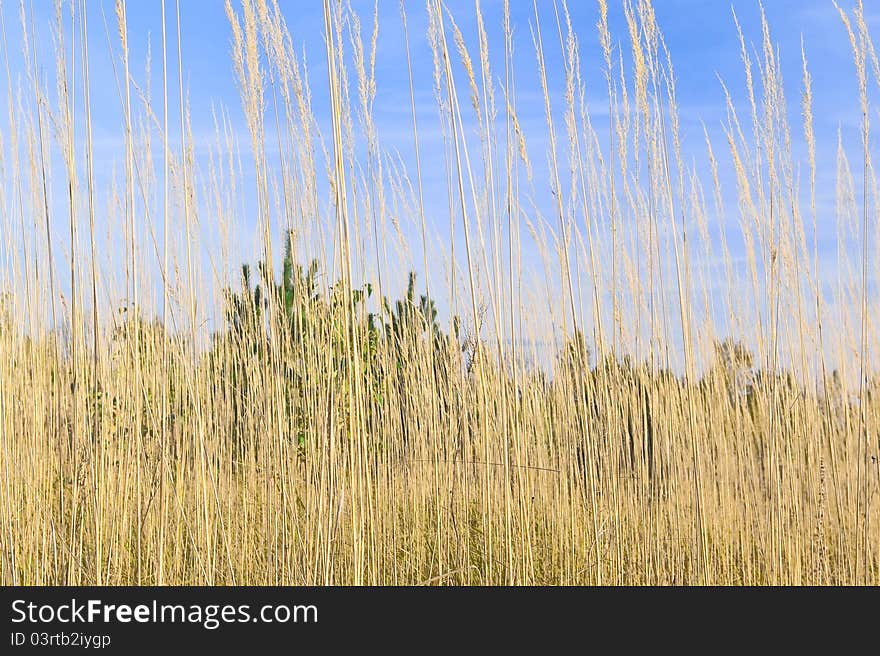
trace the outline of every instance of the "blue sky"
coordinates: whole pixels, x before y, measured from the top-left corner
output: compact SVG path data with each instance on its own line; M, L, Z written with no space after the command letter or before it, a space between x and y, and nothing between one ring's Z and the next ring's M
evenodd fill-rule
M805 45L814 81L814 109L819 161L820 245L824 259L834 255L834 163L838 126L849 149L858 149L858 94L849 44L831 0L768 0L765 7L774 40L780 51L796 154L802 153L800 126L801 38ZM725 115L719 76L725 80L746 122L744 77L731 9L735 10L749 42L760 45L759 3L755 0L655 0L655 11L675 65L685 158L706 170L701 120L709 130L724 171L727 161L721 123ZM260 255L252 209L253 179L248 180L248 137L232 68L231 33L221 0L183 0L180 4L184 82L190 99L197 158L205 158L213 138L212 108L225 107L241 146L245 173L241 215L233 240L239 259L254 261ZM124 163L124 124L112 61L120 63L113 0L86 0L88 10L96 168L99 206L106 206L113 175L119 181ZM408 90L398 0L379 0L380 18L375 116L380 141L388 152L398 151L411 170L413 157ZM430 230L441 244L448 236L444 172L440 162L442 142L431 85L431 56L426 37L426 16L423 2L407 2L423 160L427 163L424 180ZM550 190L541 182L546 143L543 108L529 29L535 23L532 1L512 1L519 114L536 171L535 203L552 216ZM294 40L307 55L313 104L320 125L329 121L324 53L322 2L279 0ZM155 99L161 95L161 21L159 0L128 1L132 75L144 87L148 43L152 50L151 86ZM607 101L596 27L597 3L570 1L572 19L579 36L588 99L599 123ZM25 9L33 14L41 73L53 101L55 94L52 29L53 3L47 0L26 0ZM538 2L544 34L550 87L555 101L562 105L562 57L554 33L551 2ZM13 86L27 85L21 62L21 33L18 1L2 2ZM502 72L502 0L483 0L482 4L496 76ZM175 2L167 1L168 17L171 125L177 122ZM473 52L477 43L472 1L450 0L448 4ZM612 38L629 52L627 32L619 2L609 1ZM372 1L352 0L368 39L373 7ZM420 268L421 253L415 250L399 258L400 269ZM65 213L57 210L54 229L63 248L67 225ZM866 10L871 28L880 25L880 7L869 1ZM729 231L735 258L739 256L735 214L729 216ZM63 181L63 169L56 153L52 161L53 174ZM179 147L178 130L171 128L171 148ZM205 245L214 237L209 227L202 236ZM8 91L6 83L0 85L4 108ZM62 204L63 194L53 193L53 205ZM9 127L4 112L0 128L5 133ZM733 184L727 184L733 202Z

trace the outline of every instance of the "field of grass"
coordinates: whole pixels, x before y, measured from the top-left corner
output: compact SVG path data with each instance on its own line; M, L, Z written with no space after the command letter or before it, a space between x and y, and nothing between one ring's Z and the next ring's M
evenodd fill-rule
M728 102L723 139L697 143L710 165L698 168L683 152L673 64L649 0L598 5L598 25L572 25L565 2L535 2L530 25L497 24L485 23L479 1L470 8L478 37L471 42L458 27L462 17L438 0L400 5L408 56L416 41L431 48L433 78L407 74L412 156L398 157L383 146L375 121L375 55L383 26L340 1L324 0L325 52L301 53L297 35L272 0L227 4L232 60L218 63L240 95L248 142L237 145L221 116L209 158L194 149L174 2L161 0L164 29L151 65L161 68L162 89L145 90L129 57L129 39L142 38L117 0L105 44L82 38L101 16L89 2L60 3L53 34L61 46L55 71L38 67L32 18L23 10L20 26L3 25L8 101L0 188L0 584L880 584L880 380L877 376L877 199L871 124L880 70L861 4L840 10L839 37L852 45L854 82L862 133L859 152L837 151L833 212L818 209L811 69L804 55L802 79L784 81L769 25L729 25L742 39L744 105L733 102L725 79L717 91ZM109 46L114 54L124 143L111 184L98 186L94 158L89 51ZM226 246L256 224L260 261L235 262ZM818 256L817 222L835 224L838 258L830 271ZM584 80L580 44L599 40L604 78ZM513 49L530 52L539 84L523 95ZM541 131L524 132L521 95L545 112ZM442 142L426 157L422 131L427 120L440 124ZM444 190L426 189L427 167L443 171ZM608 11L624 14L627 33L610 33ZM311 89L330 90L327 110L313 108ZM22 75L9 74L10 51L24 53ZM604 93L606 107L586 102L585 85ZM416 11L427 17L427 34L408 27ZM427 91L436 99L432 117L415 98ZM559 68L546 70L550 48L562 53ZM417 274L407 274L401 253L412 253ZM793 117L785 97L801 97ZM536 198L551 198L546 216ZM444 207L425 206L440 193Z

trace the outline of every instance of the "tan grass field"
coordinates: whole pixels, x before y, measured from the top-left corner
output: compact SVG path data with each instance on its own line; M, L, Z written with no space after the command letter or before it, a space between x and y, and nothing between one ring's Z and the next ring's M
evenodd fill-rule
M116 61L124 142L111 187L95 183L89 51L109 46L82 38L101 19L87 2L61 4L53 30L65 44L55 70L37 72L37 41L26 11L22 30L3 25L3 52L21 51L29 71L17 80L9 71L0 228L0 584L460 584L878 584L880 578L880 381L877 376L877 296L866 283L880 270L872 123L880 68L861 4L840 10L839 37L850 39L860 96L839 103L860 103L862 150L836 152L835 216L819 216L811 75L805 54L802 79L783 79L769 26L742 26L746 113L727 96L726 139L698 143L712 165L699 171L683 152L673 65L649 0L599 6L598 26L573 26L564 1L535 3L531 27L519 26L487 24L476 1L477 40L469 41L440 0L401 5L407 51L426 40L433 56L431 80L408 74L413 158L394 158L383 146L374 110L376 53L383 25L335 0L324 0L326 51L304 54L276 4L266 0L227 5L233 61L218 62L240 93L249 141L238 147L221 115L209 158L197 153L187 106L176 3L161 1L165 31L152 58L164 85L149 92L138 80L144 63L130 61L129 40L140 37L119 0L107 35ZM545 123L536 134L524 131L513 49L532 51ZM245 227L239 196L247 185L262 261L243 268L226 247ZM599 39L606 77L588 82L609 100L600 113L585 100L581 41ZM840 257L835 271L820 270L816 233L818 220L835 221ZM428 165L445 175L445 207L426 207ZM428 161L422 141L428 120L442 126L441 144ZM610 34L607 11L624 12L628 33ZM313 108L311 89L329 89L328 110ZM428 15L428 34L407 27L415 11ZM562 51L562 70L545 70L548 49ZM415 97L426 90L436 101L430 118ZM743 245L738 265L726 238L735 232ZM419 276L407 279L402 253L409 253ZM488 33L501 36L504 50L489 52ZM539 193L553 200L549 216L533 200ZM785 98L800 98L800 112L791 116ZM108 231L117 250L101 249Z

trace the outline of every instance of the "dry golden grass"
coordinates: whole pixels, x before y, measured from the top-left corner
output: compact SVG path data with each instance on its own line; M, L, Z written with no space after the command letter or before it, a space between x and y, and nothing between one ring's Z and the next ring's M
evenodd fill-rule
M534 3L530 39L515 40L507 0L502 25L487 24L476 1L477 42L471 45L441 0L425 3L441 144L448 208L426 208L417 89L410 57L409 4L400 3L415 159L411 170L384 149L374 113L377 47L384 36L376 11L363 38L362 24L347 2L324 0L325 54L327 77L311 76L275 0L227 2L234 72L251 143L242 156L223 112L207 164L198 167L184 85L179 9L162 6L162 100L155 107L130 65L126 1L117 0L114 48L125 142L122 177L108 189L95 189L87 1L59 3L53 28L60 42L54 108L38 66L33 19L21 11L24 82L15 84L7 58L8 134L3 134L0 300L0 584L877 584L880 580L880 389L869 353L878 347L867 280L878 270L870 245L877 198L870 146L871 85L880 73L861 3L839 13L853 49L862 120L861 170L854 176L842 145L837 165L838 272L820 271L812 80L804 47L801 101L806 162L795 157L778 54L764 20L759 50L750 47L738 22L750 116L742 123L727 87L723 150L704 131L708 172L704 177L683 155L672 62L649 0L623 3L627 43L610 33L607 2L599 0L598 30L608 93L607 126L589 115L578 34L564 3ZM548 178L536 179L518 97L513 47L534 49L546 130ZM241 225L239 192L253 183L262 265L241 271L228 253ZM61 153L67 241L55 234L51 156ZM402 300L391 303L411 250L421 259L426 295L420 298L412 278ZM735 268L728 243L727 200L733 199L746 264ZM545 54L561 47L563 89L552 89ZM99 254L95 217L107 226L120 254ZM310 90L320 84L329 90L329 116L316 117ZM448 212L449 242L432 243L430 221ZM176 55L179 126L168 119ZM219 251L200 257L205 233L222 235ZM554 216L543 217L533 198L550 193ZM436 318L432 297L449 299L449 317ZM504 53L489 53L489 31L503 35ZM428 277L430 258L444 263L446 275ZM272 247L277 231L284 233L284 258ZM154 158L149 143L158 136L162 156ZM828 305L853 311L830 317Z

